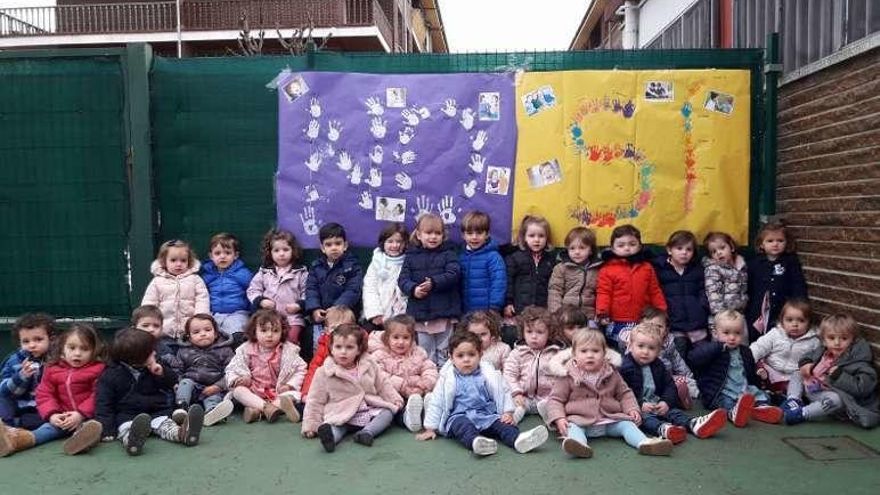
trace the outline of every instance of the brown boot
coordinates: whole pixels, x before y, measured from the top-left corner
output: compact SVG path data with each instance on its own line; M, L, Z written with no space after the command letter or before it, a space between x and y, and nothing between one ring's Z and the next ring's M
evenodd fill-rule
M260 420L261 414L262 416L262 411L259 409L249 407L245 407L243 413L243 419L245 423L252 423Z
M296 423L301 420L301 416L297 410L294 402L292 398L286 395L280 397L279 403L281 409L287 417L292 423Z
M269 401L266 401L262 411L266 418L267 422L273 423L279 418L283 411Z
M68 455L75 455L86 451L98 444L100 441L102 430L102 424L95 420L88 420L81 424L79 428L74 432L72 436L63 443L63 452Z
M20 451L32 448L35 444L35 435L30 431L19 428L8 427L0 423L0 457L4 457Z

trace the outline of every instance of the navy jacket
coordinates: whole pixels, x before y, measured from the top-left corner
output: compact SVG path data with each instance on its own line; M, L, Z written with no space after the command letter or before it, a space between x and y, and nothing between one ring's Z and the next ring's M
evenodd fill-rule
M496 241L490 238L484 245L474 251L468 250L466 246L461 252L459 259L461 267L463 306L463 311L468 312L472 310L491 309L500 312L506 300L507 284L507 277L505 263L498 250L498 245Z
M677 390L670 372L658 357L649 365L652 375L655 387L655 394L663 401L667 404L670 409L681 407L679 402ZM629 352L623 358L619 371L620 375L632 390L640 407L644 401L643 392L643 378L641 365L637 363Z
M730 352L724 348L720 342L714 341L696 345L688 355L688 362L696 377L701 399L707 410L716 408L718 399L725 383L730 362ZM744 371L747 381L751 385L759 386L760 382L756 372L756 366L754 358L748 346L740 344L739 348L743 363Z
M174 386L177 382L177 375L170 366L164 366L163 376L157 377L144 368L133 368L125 364L113 362L105 370L97 382L96 419L103 425L103 435L116 437L118 426L141 413L146 413L153 417L170 416L173 409Z
M544 251L537 264L528 250L517 249L505 258L507 273L507 285L506 304L513 304L517 315L526 307L532 305L546 308L548 301L548 287L550 278L558 258L548 251Z
M246 291L254 274L246 266L241 259L236 259L225 271L219 271L213 261L209 260L202 262L200 272L209 292L211 313L233 313L237 311L247 311L251 308L246 296Z
M758 334L752 323L761 316L761 310L764 294L769 292L770 311L767 326L767 332L775 325L782 307L787 299L794 298L807 298L807 288L800 262L796 254L792 253L784 253L774 261L770 261L764 254L750 260L747 265L748 273L748 303L746 309L746 317L750 335L750 341L757 340Z
M458 257L452 244L445 242L433 250L412 245L408 250L398 280L398 286L409 298L407 304L407 313L420 322L443 318L458 318L461 314L461 304L460 287L461 269ZM425 299L418 299L414 297L415 288L427 278L433 281L433 289Z
M304 311L308 314L317 309L326 309L332 306L339 305L350 307L357 315L361 300L363 280L363 271L357 259L347 250L331 269L328 263L326 256L322 255L310 265L306 286L305 306Z
M668 307L667 311L670 323L670 330L682 332L688 332L708 328L709 310L708 299L705 292L704 270L696 256L685 268L684 272L680 275L669 261L666 254L653 259L653 264Z

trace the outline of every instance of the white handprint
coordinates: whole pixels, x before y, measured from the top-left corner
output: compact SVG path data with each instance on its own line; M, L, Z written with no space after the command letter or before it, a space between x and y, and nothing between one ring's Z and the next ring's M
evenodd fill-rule
M438 206L440 216L443 223L447 225L454 224L457 218L453 211L453 204L454 200L452 196L447 195L443 197Z
M472 141L472 147L475 152L479 152L483 148L487 141L488 137L488 133L484 130L477 131L476 137Z
M403 165L408 165L412 163L416 160L418 155L414 151L408 150L401 153L395 151L392 153L396 161L400 162Z
M335 142L339 139L341 132L343 128L342 123L336 120L331 120L328 125L328 130L327 137L330 141Z
M366 190L361 193L359 204L360 207L367 210L373 210L373 200L370 191Z
M416 204L417 210L416 219L420 218L423 215L432 212L434 206L426 195L421 195L416 198Z
M348 177L352 185L360 185L362 178L362 170L359 164L355 163L351 172Z
M482 173L485 167L485 159L480 155L476 153L472 153L470 162L468 165L470 169L474 172L478 174Z
M319 121L315 120L310 120L308 128L303 130L307 137L310 141L314 141L318 136L320 132L320 125Z
M457 104L455 99L450 98L445 101L444 105L441 109L442 113L443 113L449 118L454 118L457 112Z
M372 150L369 156L371 160L375 165L379 165L383 162L384 154L383 148L379 145L375 145Z
M307 203L311 203L316 201L320 199L317 189L314 185L307 185L304 189L305 194Z
M423 121L429 118L431 114L429 109L427 107L423 106L419 108L418 107L417 111Z
M320 152L312 152L308 160L304 162L307 168L313 172L317 172L321 165L323 158Z
M370 115L379 116L384 114L384 110L379 99L375 97L371 97L364 101L364 103L368 109L367 113Z
M465 197L471 198L475 195L476 191L477 181L473 179L467 183L463 184L463 192Z
M474 124L474 114L473 110L469 108L464 108L466 109L462 110L460 122L464 129L468 131L471 130Z
M326 143L322 150L322 153L326 156L331 157L335 156L335 150L332 144L333 143Z
M344 171L350 171L353 166L352 160L349 154L343 151L339 155L337 163L338 168Z
M364 182L374 188L379 188L382 183L382 173L380 169L374 167L370 169L370 173L368 178Z
M401 116L406 124L410 126L416 126L420 123L420 119L418 114L416 110L405 109L401 111Z
M312 117L316 119L320 117L322 113L322 111L319 100L316 98L312 98L310 102L309 112Z
M372 118L371 122L370 131L375 139L382 139L386 135L387 127L387 122L379 116Z
M415 129L411 127L406 127L399 131L399 140L400 144L405 145L411 141L415 134Z
M315 217L315 212L313 206L305 206L302 213L299 214L300 219L305 233L310 236L317 235L319 230L318 223Z
M406 191L410 190L412 187L412 180L410 176L404 172L400 172L395 175L395 180L397 185L401 190Z

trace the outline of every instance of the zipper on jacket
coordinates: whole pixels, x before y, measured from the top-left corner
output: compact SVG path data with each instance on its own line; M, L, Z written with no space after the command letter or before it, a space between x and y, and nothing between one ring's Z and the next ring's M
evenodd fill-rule
M68 397L72 406L76 410L77 408L77 404L72 393L71 387L71 383L72 379L73 369L69 369L67 375L65 382L65 386Z

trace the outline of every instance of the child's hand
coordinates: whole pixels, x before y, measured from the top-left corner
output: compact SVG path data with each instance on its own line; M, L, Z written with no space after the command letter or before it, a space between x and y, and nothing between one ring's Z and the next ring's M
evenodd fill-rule
M767 380L769 376L767 370L761 367L757 367L759 368L756 371L756 373L760 379L765 380Z
M664 401L660 401L659 403L655 404L655 412L657 415L664 416L669 413L669 405Z
M222 392L222 390L219 386L215 385L211 385L204 388L200 396L203 398L211 396Z
M285 384L286 385L281 385L277 390L278 394L280 394L294 390L293 389L293 387Z
M73 431L80 426L84 419L81 413L74 411L66 414L66 416L59 427L65 430L69 431Z
M312 318L315 323L321 323L325 320L326 314L326 310L322 309L317 309L312 312Z
M289 314L294 314L299 313L301 309L299 305L295 303L290 303L292 304L287 304L285 307L285 311Z
M568 422L565 418L561 418L555 421L555 425L561 436L566 437L568 436Z
M51 415L49 419L50 424L58 428L63 428L62 425L64 422L67 413L57 413Z
M384 317L382 316L376 316L370 320L373 325L378 326L383 326L384 324Z
M424 280L421 285L426 286L427 290L430 292L433 288L433 280L427 277Z
M518 394L513 397L515 403L517 407L525 407L526 403L526 399L524 395L522 394Z
M25 359L22 363L21 368L19 373L22 378L28 379L35 375L36 371L39 369L39 365L37 365L29 359Z
M812 367L813 367L813 363L808 363L800 367L800 373L802 377L802 378L807 379L811 377Z
M510 425L514 425L516 424L514 420L513 415L510 413L505 413L501 415L500 420L502 423Z
M414 291L414 297L418 299L424 299L428 295L430 291L429 290L425 288L423 284L417 285Z
M112 435L106 435L108 436L104 436L101 438L101 442L107 443L108 442L112 442L116 440L116 437Z
M149 357L146 363L146 366L150 372L152 374L156 376L163 376L164 371L163 367L156 361L155 357L155 353L152 353Z
M302 436L305 438L311 439L316 437L316 433L315 431L311 431L303 430L302 432Z
M645 413L652 413L654 410L654 403L644 402L643 403L641 407L641 411Z
M242 377L238 379L237 379L233 386L236 387L248 387L252 384L250 377Z
M427 441L432 440L436 438L436 432L430 429L426 429L426 430L416 435L416 439L420 441Z
M641 415L639 411L638 410L634 410L627 413L627 414L636 425L640 425L642 421Z
M833 375L838 368L838 366L832 366L828 371L828 376Z
M264 309L275 309L275 302L269 299L262 299L260 303L260 307Z
M398 411L403 407L404 403L402 400L395 400L391 403L396 407L397 411Z
M506 305L503 311L504 316L509 318L515 316L515 309L513 305Z
M605 326L609 325L611 322L610 317L602 315L604 316L598 316L596 320L599 325L601 326Z

